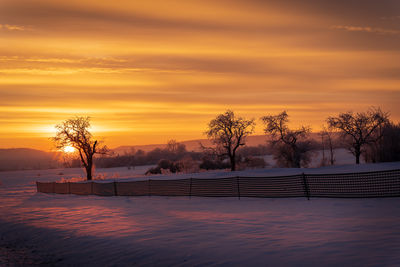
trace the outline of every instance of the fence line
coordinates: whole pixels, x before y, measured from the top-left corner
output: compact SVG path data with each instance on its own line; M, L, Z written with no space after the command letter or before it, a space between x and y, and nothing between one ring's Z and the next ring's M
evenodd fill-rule
M93 182L79 183L36 182L38 192L47 193L110 196L178 196L219 197L264 197L308 197L333 197L356 198L379 197L400 197L400 170L392 170L390 171L382 171L358 173L328 174L304 174L285 176L261 177L240 177L214 178L192 178L169 180L155 180L151 179L140 181L100 183Z

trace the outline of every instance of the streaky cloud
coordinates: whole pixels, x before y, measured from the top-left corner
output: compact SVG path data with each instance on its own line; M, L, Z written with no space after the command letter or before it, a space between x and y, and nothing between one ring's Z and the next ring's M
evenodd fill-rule
M350 31L351 32L364 32L381 34L385 34L396 35L400 34L400 30L396 30L380 28L369 27L361 26L350 26L336 25L331 27L333 29Z
M0 24L0 30L3 29L10 31L22 31L26 30L26 27L24 26L16 25L4 24Z

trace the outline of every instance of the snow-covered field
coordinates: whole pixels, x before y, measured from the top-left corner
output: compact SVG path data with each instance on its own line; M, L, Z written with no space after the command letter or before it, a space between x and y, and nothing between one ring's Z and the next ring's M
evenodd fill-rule
M400 198L368 199L312 199L308 201L304 198L285 199L229 198L147 197L108 197L44 194L36 193L35 181L56 181L84 175L81 169L65 169L61 170L0 172L0 266L48 265L53 266L210 266L221 265L228 266L280 266L285 265L306 266L400 266ZM311 169L269 169L238 172L232 175L261 176L294 174L299 172L322 173L400 169L400 162L396 163L349 165ZM97 170L97 174L110 179L144 179L137 177L146 170L148 166L131 170L120 168ZM197 177L221 177L232 176L231 172L221 172L178 175L172 178ZM171 179L171 176L155 176L151 179Z
M334 149L334 153L335 165L351 165L355 163L355 158L347 149L341 148L336 148L338 149ZM310 168L315 168L320 166L322 161L323 156L323 152L322 150L318 150L313 152L310 164L309 165ZM263 157L269 166L274 166L277 162L274 160L272 155L267 155ZM330 157L329 152L328 150L325 150L325 159L329 161ZM360 163L365 163L364 159L361 157L360 161L362 162Z

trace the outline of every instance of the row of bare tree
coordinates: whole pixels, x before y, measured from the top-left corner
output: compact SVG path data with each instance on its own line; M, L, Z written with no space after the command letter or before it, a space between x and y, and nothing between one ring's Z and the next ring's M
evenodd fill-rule
M379 108L371 108L367 111L356 113L351 112L341 113L326 120L327 126L324 126L320 134L323 145L327 144L330 154L330 163L334 164L334 135L339 135L343 143L355 157L356 163L360 164L360 157L363 153L367 161L373 162L394 160L388 157L388 152L398 158L400 142L400 125L396 125L389 121L389 113L383 111ZM307 166L310 160L310 153L313 149L312 142L309 137L312 128L303 125L297 129L290 129L288 125L289 119L288 112L284 111L275 115L267 115L260 118L264 126L264 131L269 137L269 143L278 166L295 167ZM228 158L232 172L237 169L238 157L238 149L246 144L246 137L254 132L255 124L254 118L249 120L235 115L233 111L228 110L209 122L206 134L214 145L213 147L203 147L204 151L221 159ZM93 138L90 130L90 117L75 117L56 125L57 132L53 140L59 150L69 146L74 147L87 174L87 180L91 180L95 154L105 154L109 152L108 148ZM186 154L185 147L176 142L170 142L165 150L154 151L158 156L175 150L181 152L173 154ZM203 163L210 166L206 159ZM131 162L132 158L123 159ZM252 160L247 157L247 161ZM167 162L162 162L164 166Z
M395 130L400 128L389 121L389 112L383 112L380 108L372 107L365 112L354 113L350 112L341 113L336 116L328 117L326 121L327 125L320 134L324 144L327 142L330 153L330 163L334 164L333 139L333 134L336 133L340 135L343 143L355 157L356 164L360 164L360 157L362 153L366 154L366 158L371 157L370 161L379 161L376 155L378 153L381 160L388 155L384 150L388 148L388 143L393 144L397 142L397 149L399 146L400 136ZM286 110L276 115L269 115L261 117L264 127L265 133L270 136L270 144L273 149L273 153L278 165L288 167L296 167L307 166L310 160L310 152L312 149L311 141L308 137L312 129L307 126L302 126L297 129L290 129L288 125L289 117ZM255 125L255 119L248 120L234 115L233 111L229 110L224 113L219 115L214 119L210 121L206 134L215 146L215 154L224 155L229 158L232 171L236 170L236 157L238 148L245 145L247 136L253 133ZM390 153L396 155L396 150ZM377 153L371 153L373 149Z

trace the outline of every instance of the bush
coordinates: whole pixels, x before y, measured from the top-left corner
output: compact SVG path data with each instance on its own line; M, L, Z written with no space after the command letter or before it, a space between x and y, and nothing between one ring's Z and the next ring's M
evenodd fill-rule
M173 167L173 162L169 160L165 159L161 159L158 163L157 166L163 169L169 169L172 165Z
M302 167L307 167L311 160L312 154L312 143L307 140L305 141L298 141L295 148L282 143L277 143L273 146L274 150L273 155L276 161L277 167L291 168Z
M182 165L180 162L176 162L176 163L166 159L161 159L158 163L156 167L152 168L151 168L145 173L146 175L153 174L164 174L181 172L183 168L182 169Z
M189 156L185 156L184 158L176 163L176 165L178 165L180 170L185 173L192 173L199 172L199 164Z
M214 160L207 157L202 158L202 162L199 167L201 168L199 169L212 170L221 169L225 169L230 168L230 164L226 162L224 162L218 159L214 159Z
M249 156L245 158L241 164L245 168L264 168L268 165L267 164L263 158L255 157L254 157Z
M150 169L146 171L145 175L157 174L161 174L161 168L159 167L153 167L155 168L150 168Z

